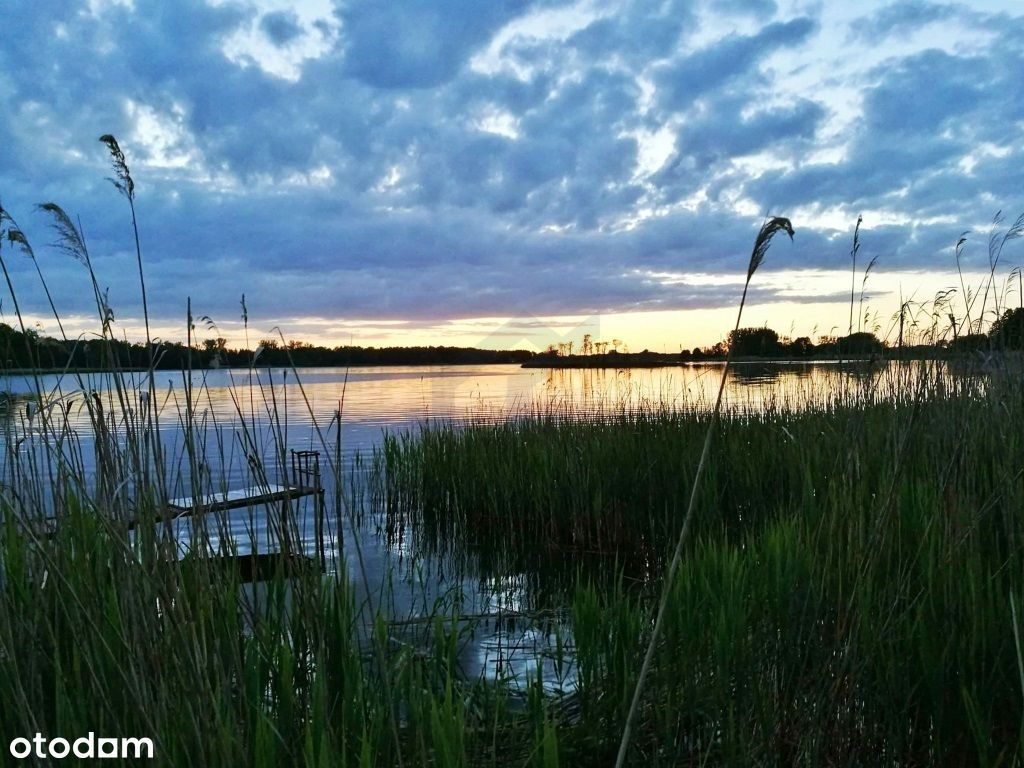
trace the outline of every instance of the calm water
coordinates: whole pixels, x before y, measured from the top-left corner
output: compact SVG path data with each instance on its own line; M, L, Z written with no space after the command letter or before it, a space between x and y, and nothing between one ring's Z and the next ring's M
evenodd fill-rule
M219 370L195 373L188 383L182 374L159 372L156 377L160 431L170 458L182 454L182 422L188 385L192 388L195 424L206 440L208 459L224 454L229 477L236 481L244 471L247 432L256 436L255 445L272 454L270 440L276 431L288 448L334 451L338 440L335 412L342 411L341 453L348 457L378 444L384 431L410 430L435 419L476 420L500 419L538 409L594 414L660 403L679 408L703 408L714 402L721 366L711 364L657 369L604 370L557 370L525 369L512 365L334 368L309 368L291 372L279 369ZM726 393L728 405L755 409L768 404L797 407L822 397L847 381L887 375L884 370L859 368L844 371L834 364L755 363L734 365ZM68 425L83 443L83 460L90 461L91 424L83 402L87 393L98 392L110 411L121 411L121 404L110 400L110 377L96 374L81 377L46 375L36 380L23 375L0 377L0 388L15 395L15 405L8 417L8 438L39 435L38 419L26 420L26 401L40 388L53 409L64 408ZM127 388L134 391L126 407L140 413L147 405L142 374L125 374Z
M456 600L465 614L518 610L520 597L515 576L500 584L483 584L466 576L443 575L443 566L380 537L372 512L359 526L330 514L332 494L326 463L339 449L348 474L356 454L369 454L385 432L413 431L434 420L496 420L543 410L598 415L638 407L708 408L714 401L722 367L715 364L656 369L604 370L529 370L512 365L304 369L220 370L195 373L188 382L182 374L157 373L156 413L169 476L173 479L170 497L191 495L183 436L185 405L191 387L194 420L206 458L207 487L214 489L254 486L250 465L254 458L262 462L271 481L287 482L286 469L279 466L274 446L322 452L327 493L329 553L343 551L352 580L363 597L376 595L396 617L430 614L436 601ZM85 397L98 399L120 432L151 408L142 374L125 374L126 403L114 399L109 375L10 377L0 379L0 388L11 394L4 418L4 478L13 465L43 467L52 456L57 424L71 436L60 450L90 473L95 468L95 443ZM912 364L846 368L831 364L757 364L735 365L726 390L727 406L754 410L767 406L799 408L851 385L903 380ZM479 629L463 653L467 674L532 674L553 638L549 630L526 622L514 629ZM275 546L262 509L232 511L227 531L240 551ZM544 676L553 688L572 682L571 668L558 677L552 667ZM315 551L310 514L300 521L307 550ZM31 404L35 392L42 391L49 418L41 418ZM379 587L389 573L403 576L385 598ZM189 541L190 520L184 519L177 528L183 546ZM358 483L358 472L346 475Z

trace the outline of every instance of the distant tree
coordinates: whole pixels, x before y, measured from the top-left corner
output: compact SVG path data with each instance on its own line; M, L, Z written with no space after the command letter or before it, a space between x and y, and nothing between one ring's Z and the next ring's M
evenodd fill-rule
M756 328L739 328L729 333L728 340L729 347L734 355L747 356L760 356L764 357L775 355L780 351L779 336L777 332L767 327L760 327Z
M593 354L593 348L592 335L588 333L589 334L584 334L580 350L581 354L585 355L589 355Z
M803 336L790 341L786 348L786 352L793 357L808 357L814 352L815 346L809 337Z
M990 347L990 339L988 335L983 333L961 334L949 343L949 348L953 353L960 354L966 354L988 350Z
M867 332L856 332L840 338L837 341L838 351L842 354L854 354L858 355L875 354L879 354L883 351L884 347L882 343L873 333Z
M993 346L998 348L1018 350L1024 348L1024 308L1007 309L992 325L989 335Z

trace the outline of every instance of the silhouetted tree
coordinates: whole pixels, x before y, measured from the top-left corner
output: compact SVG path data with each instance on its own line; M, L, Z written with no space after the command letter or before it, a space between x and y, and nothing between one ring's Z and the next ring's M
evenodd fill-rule
M815 350L815 346L809 337L803 336L791 341L785 348L786 353L794 357L809 357Z
M967 354L990 349L990 340L987 334L981 333L961 334L949 343L949 348L953 353L960 354Z
M993 346L998 348L1018 350L1024 348L1024 309L1014 308L1005 311L992 325L989 335Z
M842 354L847 355L852 355L881 354L884 348L883 344L873 333L867 332L857 332L841 338L837 340L838 351Z
M779 336L777 332L767 327L760 327L756 328L740 328L730 332L728 339L729 347L734 355L747 356L760 356L764 357L776 355L780 352Z

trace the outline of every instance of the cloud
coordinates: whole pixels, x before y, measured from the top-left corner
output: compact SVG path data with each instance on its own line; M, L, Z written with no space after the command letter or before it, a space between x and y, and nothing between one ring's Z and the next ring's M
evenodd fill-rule
M822 105L808 99L799 99L795 103L775 106L749 111L746 97L730 96L711 102L705 110L686 121L677 134L674 153L667 164L655 176L660 197L667 201L688 197L705 186L709 176L728 180L734 158L759 154L768 148L779 155L796 154L812 146L812 141L826 114ZM715 197L727 186L707 185L707 193Z
M885 6L871 14L857 19L850 24L849 40L865 44L873 44L891 36L904 37L917 31L929 24L949 19L957 14L958 10L954 5L936 3L925 0L901 0Z
M339 11L348 44L346 55L349 71L363 82L380 88L421 88L437 86L453 78L474 51L489 40L496 31L528 8L529 3L512 0L495 0L483 4L469 0L395 0L386 3L364 0L344 5Z
M697 16L693 3L685 2L650 3L642 0L627 3L613 14L599 17L574 34L567 40L567 44L590 60L601 60L613 55L635 66L639 66L672 56L691 30L696 26Z
M243 291L253 312L275 317L365 318L426 323L485 315L546 315L719 306L736 299L728 280L707 288L686 275L741 275L762 212L797 213L797 242L772 251L765 270L845 268L849 230L859 211L869 212L864 241L900 267L933 269L963 228L984 226L996 209L1019 207L1024 144L1018 136L1024 108L1017 84L1024 73L1024 24L1013 8L983 17L912 3L868 7L863 57L842 48L846 29L829 25L821 9L783 18L771 2L471 2L467 0L340 3L330 12L296 14L255 5L188 0L174 9L157 0L135 0L135 4L19 4L5 12L5 26L19 30L0 47L0 147L0 200L15 212L35 243L56 301L69 311L89 312L81 266L45 247L51 235L32 205L54 199L83 221L101 283L123 319L139 313L128 210L107 181L108 159L96 137L111 131L122 141L138 186L138 207L151 307L170 323L190 296L199 313L233 320ZM28 309L43 313L47 305L30 264L11 256L10 269ZM972 35L944 51L909 42L923 25L953 34L970 23ZM278 75L265 62L299 49L292 77ZM793 295L768 286L756 294L762 301ZM230 42L249 32L255 42L239 54Z
M880 66L870 74L876 82L863 90L863 107L841 159L831 162L804 162L787 171L762 175L746 184L747 193L762 205L769 202L788 208L804 206L847 206L852 212L860 208L895 211L911 217L959 216L970 223L991 214L995 198L981 189L995 190L996 176L980 177L964 168L964 161L984 146L991 146L1005 162L1005 151L1019 156L1020 150L1005 146L1008 112L1017 114L1021 102L1005 96L1010 69L986 56L952 54L936 50L927 50ZM999 197L1006 201L1012 193L1005 187Z
M736 79L750 75L764 59L779 49L794 46L806 41L815 28L815 22L806 16L789 21L771 23L753 35L730 35L714 44L678 59L658 69L655 76L662 105L668 111L678 111L686 108L703 95L728 85Z
M777 4L772 0L712 0L710 4L713 11L737 14L748 14L765 18L771 17L777 10Z
M260 18L259 24L262 31L276 47L285 47L303 34L303 30L298 17L294 12L284 11L278 11L265 14Z

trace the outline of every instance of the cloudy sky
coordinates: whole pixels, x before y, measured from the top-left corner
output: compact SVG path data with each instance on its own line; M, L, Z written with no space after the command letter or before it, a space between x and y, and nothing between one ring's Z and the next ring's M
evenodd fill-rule
M712 343L728 332L754 234L766 213L789 216L798 232L793 243L778 241L757 277L747 324L768 323L785 334L825 333L848 325L850 238L858 213L863 215L861 260L880 257L867 285L867 309L886 333L900 295L924 298L958 283L952 249L962 231L971 229L964 263L972 280L986 267L990 220L1001 209L1010 221L1024 209L1024 7L1016 0L848 2L789 0L583 0L242 1L226 0L3 0L0 6L0 200L32 239L61 311L76 330L95 329L81 265L47 246L53 238L35 204L53 200L80 218L98 271L125 334L138 334L140 309L127 207L111 184L102 133L118 136L134 176L151 309L163 337L183 338L186 297L236 340L243 292L257 333L278 325L288 337L361 344L422 343L539 346L587 331L657 350ZM48 333L56 330L27 259L3 249L22 302ZM1015 243L1003 254L1007 271L1024 259Z

